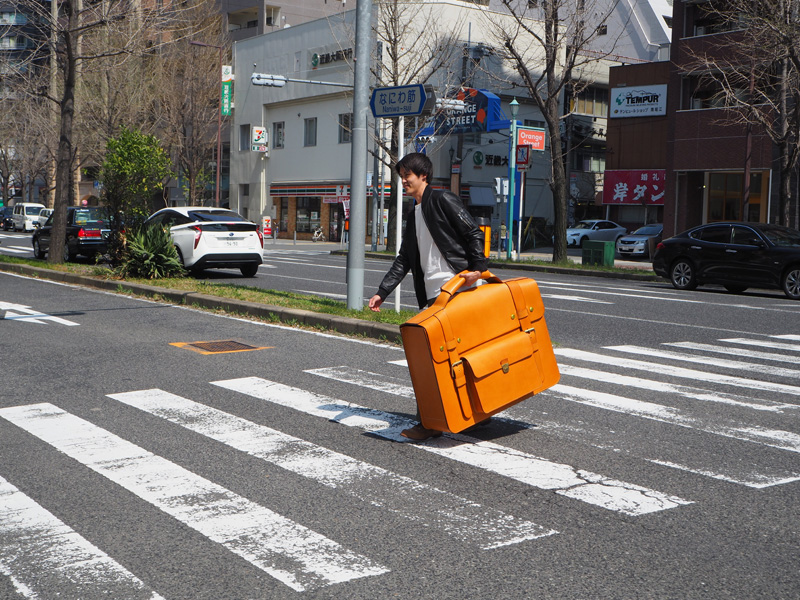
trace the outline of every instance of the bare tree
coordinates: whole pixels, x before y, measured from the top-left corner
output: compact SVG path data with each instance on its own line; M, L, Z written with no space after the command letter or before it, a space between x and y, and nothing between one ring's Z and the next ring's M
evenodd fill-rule
M444 18L440 6L405 0L383 0L376 3L377 13L375 34L382 55L374 61L373 75L376 87L390 87L429 83L435 87L438 97L443 97L459 84L457 65L462 55L462 45L464 18ZM382 140L375 140L376 147L382 146L386 157L385 165L390 171L396 163L399 147L398 119L391 119L391 132L389 145L384 144ZM398 242L395 237L397 215L394 202L390 202L388 219L389 249L396 249ZM424 120L406 119L406 138L413 139L424 124ZM396 179L392 178L391 189L393 198L396 192ZM446 30L440 26L444 19L448 23Z
M778 222L787 226L792 222L791 207L795 204L794 227L800 227L797 198L793 197L791 182L800 163L800 9L796 0L726 0L711 2L696 8L704 12L704 17L721 35L711 36L707 42L688 49L689 60L682 64L687 73L695 77L698 87L708 90L707 101L714 106L728 109L718 121L745 127L749 132L754 128L767 135L776 146L779 178ZM749 182L745 181L742 203L744 207L749 196ZM749 164L744 168L749 176Z
M76 95L84 66L94 61L117 57L141 56L153 52L162 45L181 39L186 35L181 18L187 3L170 1L150 3L139 0L70 0L49 6L36 0L22 0L22 4L42 27L41 39L46 40L51 53L55 58L51 67L52 84L46 89L40 89L41 93L57 105L58 145L55 154L55 174L53 235L48 261L62 262L66 231L66 209L73 199L74 189L72 180L79 146L76 142Z
M196 32L191 38L164 48L160 56L158 79L159 85L155 91L154 108L159 117L158 130L166 148L175 162L186 199L189 204L202 204L210 195L208 187L215 177L213 172L220 105L220 55L225 61L229 55L229 43L221 32L221 19L212 4L199 4L191 14ZM189 41L198 42L203 45L190 45Z
M607 40L599 52L594 42L598 35L599 27L607 21L617 5L617 0L540 0L533 2L514 0L500 0L511 20L494 15L488 25L497 44L498 52L516 71L518 79L509 83L522 87L542 113L550 140L551 176L549 184L553 194L554 234L553 262L567 261L566 235L569 194L565 165L566 149L562 145L561 122L565 115L561 102L566 92L574 96L592 82L593 74L603 60L613 56L615 45L614 40Z

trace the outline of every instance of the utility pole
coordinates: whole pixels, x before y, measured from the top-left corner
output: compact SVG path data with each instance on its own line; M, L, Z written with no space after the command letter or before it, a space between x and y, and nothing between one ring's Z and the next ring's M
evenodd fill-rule
M353 115L353 137L351 145L350 218L350 231L347 261L347 309L363 310L365 245L366 217L367 124L369 105L370 54L372 31L372 0L356 0L356 28Z

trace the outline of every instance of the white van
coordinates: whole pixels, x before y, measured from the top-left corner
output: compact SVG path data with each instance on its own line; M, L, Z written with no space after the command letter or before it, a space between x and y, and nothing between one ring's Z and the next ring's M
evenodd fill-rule
M41 210L45 208L44 204L36 203L23 203L14 204L12 218L14 231L21 230L27 232L35 229L35 225L38 221L38 217Z

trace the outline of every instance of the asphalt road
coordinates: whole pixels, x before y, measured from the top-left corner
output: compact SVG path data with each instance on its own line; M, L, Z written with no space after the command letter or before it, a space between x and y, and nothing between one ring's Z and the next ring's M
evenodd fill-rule
M180 599L387 598L796 598L800 592L800 538L798 534L800 306L771 291L731 295L716 287L681 293L662 283L537 273L562 378L556 387L517 405L472 435L448 435L423 445L402 442L396 432L413 418L415 406L401 348L254 322L0 273L0 353L5 384L0 390L0 598L155 598ZM265 255L266 264L250 283L327 294L341 293L342 257L289 251ZM377 284L389 263L367 261L367 285ZM225 353L209 353L208 341L228 341Z

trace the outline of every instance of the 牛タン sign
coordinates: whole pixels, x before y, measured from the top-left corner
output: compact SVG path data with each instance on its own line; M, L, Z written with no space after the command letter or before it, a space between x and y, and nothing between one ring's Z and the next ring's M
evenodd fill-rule
M420 115L424 110L427 98L423 85L417 84L405 86L374 88L370 102L370 106L374 117L394 117Z

